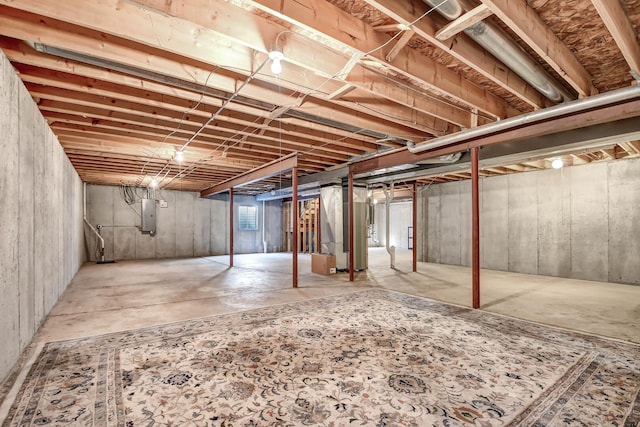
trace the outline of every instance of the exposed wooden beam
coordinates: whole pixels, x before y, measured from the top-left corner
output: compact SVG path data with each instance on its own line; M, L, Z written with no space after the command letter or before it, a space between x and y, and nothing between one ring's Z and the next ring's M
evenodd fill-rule
M594 6L600 15L608 30L616 42L619 48L630 68L635 74L636 79L640 78L640 43L637 35L626 14L618 0L591 0Z
M614 105L577 113L572 115L554 118L544 122L531 122L515 129L479 137L442 147L414 154L406 150L397 150L370 158L351 163L348 167L353 174L358 174L405 164L414 164L423 160L440 156L468 150L474 147L480 147L507 142L514 142L522 139L536 137L583 128L589 126L640 116L640 100L634 99Z
M135 67L153 73L161 70L164 75L194 83L211 86L232 94L237 86L237 79L222 73L215 73L210 77L211 70L204 67L201 62L195 63L186 59L178 60L174 55L162 56L157 49L142 50L140 45L124 44L118 37L63 22L43 19L34 14L2 6L0 1L0 26L2 33L15 38L29 40L37 33L39 42L115 63ZM393 106L382 105L378 102L363 102L359 105L329 105L313 96L307 96L305 105L308 109L312 109L316 115L382 133L394 135L412 135L419 138L427 129L421 123L417 126L420 131L411 128L414 124L415 116L409 112L405 112L406 118L402 124L393 123L388 117L404 113ZM266 89L265 85L247 85L242 91L244 95L262 102L284 105L295 102L295 99L281 93L287 82L300 81L300 73L287 75L285 70L278 86L272 86L274 90ZM229 57L239 69L253 70L255 59L248 49L243 52L245 56L237 54L235 46L227 57L224 52L211 51L216 47L208 46L210 52L202 52L201 55L221 55L222 58ZM302 79L314 79L318 82L323 82L327 79L309 74ZM300 85L294 84L289 87L297 93Z
M437 94L451 98L468 106L477 108L484 113L504 118L520 114L520 112L512 108L501 98L461 77L458 73L435 61L410 49L401 50L392 63L385 62L385 50L378 48L389 40L388 36L375 30L387 31L386 27L372 27L323 0L305 0L304 5L298 2L275 0L252 0L250 4L287 22L313 32L335 43L339 43L350 49L368 53L367 57L384 66L418 81L425 87ZM395 23L392 30L407 30L408 26L402 25L399 29Z
M265 40L275 40L280 34L280 45L287 63L296 65L326 79L341 79L349 68L357 62L363 54L357 53L347 59L343 54L330 49L322 49L322 55L308 55L321 47L316 41L300 36L289 37L288 28L221 0L193 0L187 3L173 2L168 3L162 0L139 0L145 9L125 4L121 5L118 0L112 0L103 5L89 7L94 12L80 19L67 13L55 13L47 8L36 8L29 4L28 9L51 17L105 32L200 61L211 63L214 56L200 48L200 40L185 40L180 37L172 38L172 29L200 35L206 34L205 41L210 38L232 40L234 50L236 45L246 46L256 51L266 53L269 49L265 45ZM425 98L423 102L412 99L421 97L415 93L408 93L403 89L398 90L388 83L384 92L375 92L365 85L359 88L406 107L407 97L412 105L423 105L419 112L393 105L387 106L379 102L369 108L371 113L388 109L395 110L392 115L406 121L406 125L427 132L434 127L433 121L422 115L431 114L429 110L434 102ZM306 92L315 92L327 85L325 80L311 86ZM261 28L258 32L246 31L244 26L247 21ZM131 22L131 28L142 28L138 31L122 31L126 22ZM158 34L156 26L163 24L169 26L167 31ZM193 10L207 10L207 14L194 14ZM83 0L67 0L80 6ZM125 23L116 18L122 14ZM161 19L156 23L156 13ZM101 15L110 15L105 20ZM450 121L446 116L439 118ZM28 3L33 0L20 0ZM225 16L221 21L218 16ZM151 33L156 33L152 38Z
M576 90L581 97L587 97L598 93L592 82L592 78L568 47L555 35L535 11L529 6L525 0L481 0L485 5L523 40L562 77ZM618 1L604 0L611 4Z
M332 100L338 99L347 94L355 89L355 86L354 86L350 84L346 84L327 96L327 99Z
M401 24L389 24L385 25L381 25L373 27L372 26L373 31L378 32L391 32L404 31L408 29L407 26L405 26Z
M476 7L470 11L462 15L436 32L435 37L439 40L444 41L458 34L476 23L481 21L493 14L492 9L483 4Z
M298 165L298 156L294 154L276 160L239 175L232 179L220 183L205 190L201 191L201 197L207 197L227 190L233 188L238 187L280 174L297 167Z
M447 44L436 38L437 27L432 16L427 15L410 26L418 35L424 38L430 43L448 53L458 60L472 68L488 79L514 95L534 108L541 108L547 105L547 102L540 93L522 79L470 40L463 38L452 44ZM364 0L369 4L401 24L407 25L416 20L428 10L428 6L421 1L415 0Z
M393 62L402 49L406 46L415 34L415 32L411 30L406 30L408 31L404 31L388 53L386 54L385 58L387 62Z
M118 93L120 98L127 99L136 94L146 99L160 101L163 105L169 100L178 100L181 110L189 108L183 100L198 102L218 108L222 102L216 98L165 84L125 75L117 72L58 58L37 52L20 42L0 37L0 47L22 75L23 80L60 87L75 88L82 82L87 92L104 94L108 96ZM340 145L367 151L376 151L376 145L372 143L373 139L359 134L348 134L331 127L314 124L302 123L296 126L279 121L276 126L272 126L272 130L300 138L316 138L321 145L336 139L340 139ZM233 102L219 117L223 121L229 120L243 126L251 125L257 118L267 114L264 110ZM38 70L34 68L26 69L21 64L48 68L53 71ZM57 77L60 83L54 84L53 77ZM69 74L56 75L55 70ZM107 86L104 82L112 83L114 86ZM82 80L82 76L94 80ZM239 112L233 114L228 112Z
M428 113L437 118L441 121L445 121L459 126L470 127L471 114L467 111L439 102L434 102L428 98L413 96L416 92L405 86L389 84L391 79L363 67L358 67L352 71L347 80L351 84L359 88L366 87L369 93L385 94L389 91L394 92L398 97L398 103L407 107L411 107L418 111ZM429 132L433 135L439 135L438 130L446 130L446 123L439 127L435 121L431 121L428 125L432 127ZM343 97L343 99L349 99L353 101L354 94L359 92L365 99L369 98L368 93L363 94L361 90L349 93L349 97ZM414 120L419 119L417 115Z
M639 155L640 153L640 142L636 141L632 141L628 142L624 142L618 143L629 155Z

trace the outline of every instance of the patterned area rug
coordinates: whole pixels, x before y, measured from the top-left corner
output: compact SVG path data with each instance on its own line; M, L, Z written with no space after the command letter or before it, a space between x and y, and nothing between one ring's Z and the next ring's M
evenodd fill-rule
M345 295L109 335L46 344L25 379L3 426L61 425L174 426L294 426L311 425L344 426L637 426L640 422L640 346L588 336L382 290L368 290Z

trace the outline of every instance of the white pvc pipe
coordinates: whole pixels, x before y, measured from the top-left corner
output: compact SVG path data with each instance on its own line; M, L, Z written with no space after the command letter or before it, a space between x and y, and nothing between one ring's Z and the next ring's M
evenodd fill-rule
M532 124L559 117L563 115L576 113L591 109L598 108L640 97L640 86L629 87L561 104L529 113L463 131L453 134L427 141L417 145L411 141L407 142L407 149L412 153L417 153L484 136L493 133L509 130L523 125Z

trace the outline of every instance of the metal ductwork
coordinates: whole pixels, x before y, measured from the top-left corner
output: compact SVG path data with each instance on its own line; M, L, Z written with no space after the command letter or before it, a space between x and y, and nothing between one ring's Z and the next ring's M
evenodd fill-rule
M562 104L492 123L459 132L442 137L433 139L417 145L410 140L407 144L407 149L413 153L417 153L477 138L498 132L502 132L522 126L539 122L592 109L600 108L640 97L640 86L633 86Z
M490 22L480 21L463 31L486 50L553 102L558 103L577 98L554 80L535 60L506 34L503 30ZM446 0L443 4L442 0L422 0L433 7L448 20L453 20L461 16L464 11L462 6L458 0Z

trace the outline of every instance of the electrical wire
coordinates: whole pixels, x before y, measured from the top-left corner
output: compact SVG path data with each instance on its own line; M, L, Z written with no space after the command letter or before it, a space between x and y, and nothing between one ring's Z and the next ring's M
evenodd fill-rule
M447 2L449 0L443 0L442 2L428 10L423 14L408 24L408 28L415 24ZM401 35L404 31L400 31L390 39L386 42L375 48L365 53L364 56L369 55L372 53L384 48L385 47Z
M265 66L269 60L267 57L257 69L253 71L237 90L230 97L226 99L218 110L200 127L180 149L180 152L189 145L238 95L241 90L252 80L260 74L260 70ZM184 112L177 128L166 136L159 146L165 143L168 138L179 130L187 113L194 110L199 106L203 99L205 94L208 81L215 70L219 68L228 69L240 69L236 67L215 66L208 75L199 100L195 106ZM327 93L319 91L322 87L342 73L343 68L327 78L317 87L310 92L303 93L298 91L302 95L296 102L300 105L311 93L327 95ZM182 174L182 170L168 182L170 183L179 176L183 178L193 172L198 168L198 164L205 164L212 160L211 156L203 162L199 162L191 168L186 168L185 171L189 170L186 174ZM444 0L411 22L409 26L413 25L443 5L448 0ZM402 121L408 123L413 123L412 121L393 116L386 113L377 111L373 108L358 104L360 107L368 109L378 114L384 115L398 121ZM362 55L365 56L383 48L400 36L402 32L399 32L386 42ZM333 143L339 142L349 137L348 135L341 138L325 143L319 146L314 146L301 154L307 154L317 149ZM285 33L300 34L290 30L283 30L276 36L275 47L277 50L279 38ZM169 165L169 169L162 179L166 178L171 169L169 160L161 170L155 175L156 179ZM237 141L225 149L225 151L243 141ZM349 134L354 136L365 129L360 129ZM143 173L144 169L153 158L152 156L142 168ZM280 155L282 150L282 139L280 136ZM441 133L442 131L436 129L428 128L435 132ZM281 121L278 121L280 128L280 135L282 134L281 125ZM230 140L233 136L224 140L223 144ZM152 155L154 156L159 148L158 146ZM258 121L262 117L258 117L254 123ZM216 152L220 146L219 146L212 152ZM243 130L250 128L247 125ZM254 134L258 129L250 133ZM234 136L239 134L238 130ZM158 186L160 189L160 182Z
M204 83L198 100L194 106L188 109L183 111L182 115L175 129L167 134L160 143L159 142L152 154L141 168L140 177L137 182L138 186L142 183L147 175L145 174L145 170L148 165L155 157L159 149L165 144L169 137L177 133L183 124L187 114L196 110L200 106L204 99L207 89L209 80L215 71L221 67L216 66L210 70L206 78Z
M212 114L210 118L200 127L180 149L180 151L184 150L208 125L215 120L220 113L235 99L243 88L252 81L259 72L267 63L270 60L267 58L261 63L255 71L253 71L228 99L226 99L216 112ZM156 180L161 173L165 170L165 168L171 164L171 159L165 165L155 176ZM164 175L167 176L168 172Z

